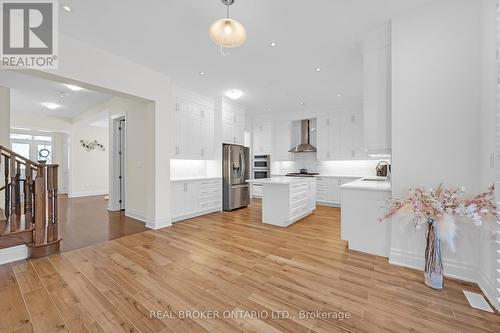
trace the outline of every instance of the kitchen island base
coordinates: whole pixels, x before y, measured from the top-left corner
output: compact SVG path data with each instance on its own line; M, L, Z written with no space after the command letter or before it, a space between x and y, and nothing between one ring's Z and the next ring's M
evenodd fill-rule
M277 177L275 178L256 180L251 180L252 183L262 185L262 223L283 227L286 227L303 218L313 213L316 208L316 182L314 178L305 178Z

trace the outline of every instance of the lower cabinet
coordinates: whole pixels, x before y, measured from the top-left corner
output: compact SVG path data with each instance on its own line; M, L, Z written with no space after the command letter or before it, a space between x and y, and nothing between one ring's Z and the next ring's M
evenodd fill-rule
M221 210L221 179L202 179L200 180L178 181L173 181L171 187L172 191L171 196L172 221L175 222L214 212Z
M361 177L354 178L330 177L316 177L316 202L319 204L339 206L341 205L341 191L340 186L344 184L355 180Z
M257 185L253 184L252 187L252 198L262 198L262 196L263 190L262 185Z

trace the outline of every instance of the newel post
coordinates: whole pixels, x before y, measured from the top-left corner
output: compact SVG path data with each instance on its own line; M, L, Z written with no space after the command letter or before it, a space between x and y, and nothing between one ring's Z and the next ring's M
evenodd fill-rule
M34 245L40 245L45 243L46 216L46 202L45 179L45 174L46 162L39 162L39 165L37 167L37 174L35 180L35 230Z
M57 202L58 184L58 165L49 165L47 168L47 182L48 204L48 219L47 238L47 242L51 243L58 240L58 206Z

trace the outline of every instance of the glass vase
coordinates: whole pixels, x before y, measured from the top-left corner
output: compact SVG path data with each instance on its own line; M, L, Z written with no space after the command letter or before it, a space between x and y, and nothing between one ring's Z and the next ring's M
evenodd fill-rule
M436 289L443 289L443 276L444 274L442 258L441 245L434 219L429 219L427 225L427 241L425 253L425 270L424 274L425 280L425 285L431 288Z

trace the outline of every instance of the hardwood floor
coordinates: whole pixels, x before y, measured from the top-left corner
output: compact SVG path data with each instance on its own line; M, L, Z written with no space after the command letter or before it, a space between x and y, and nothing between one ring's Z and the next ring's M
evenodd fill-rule
M67 199L67 196L61 195L59 198L59 220L60 232L63 238L61 246L63 252L84 247L95 244L148 230L142 222L125 216L124 212L110 212L107 210L108 202L103 196L97 196Z
M46 259L0 266L0 332L54 332L58 331L87 332L360 332L499 332L500 316L469 308L461 289L480 291L476 285L446 279L444 291L435 291L424 286L422 272L389 265L386 259L347 251L345 242L340 240L340 210L320 206L314 214L288 228L271 227L260 223L260 204L255 202L250 208L228 213L217 213L175 224L172 228L135 234ZM150 318L151 311L163 311ZM198 318L201 313L209 318ZM310 311L306 317L302 311Z

